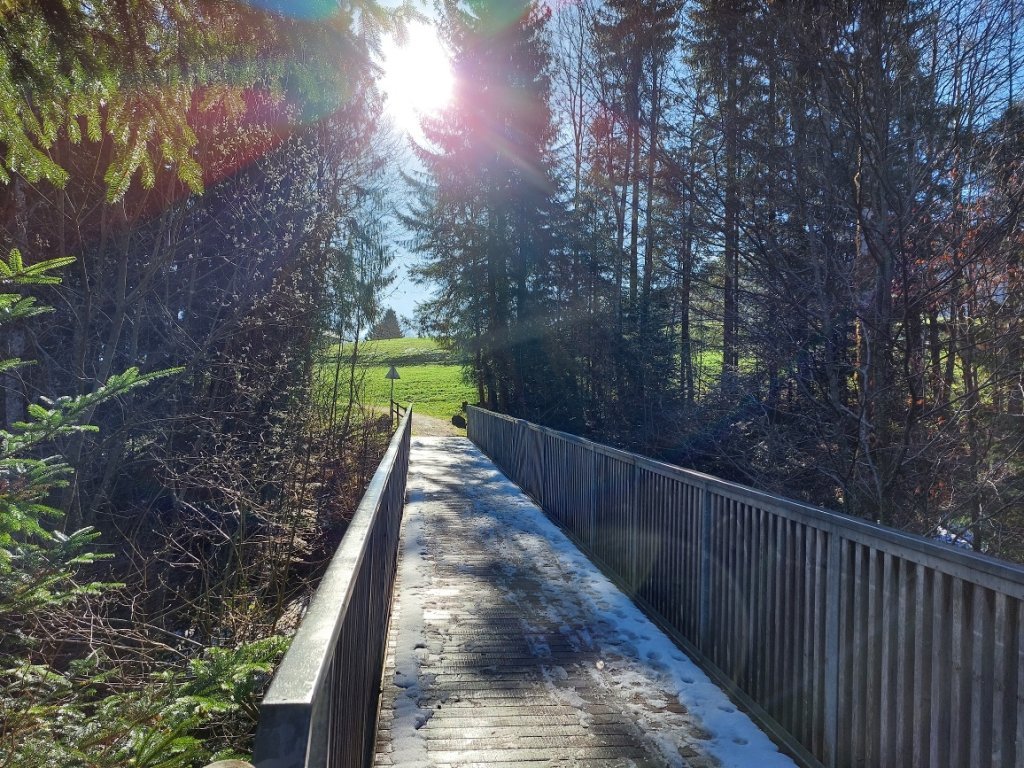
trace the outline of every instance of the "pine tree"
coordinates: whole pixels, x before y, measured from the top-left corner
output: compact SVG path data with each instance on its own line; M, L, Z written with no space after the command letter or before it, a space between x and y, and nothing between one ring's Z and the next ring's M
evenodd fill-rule
M367 338L372 341L403 338L404 334L401 325L393 308L388 308L381 319L372 326Z
M452 50L457 81L454 103L442 116L425 124L428 146L416 148L427 174L413 183L419 202L407 222L414 231L416 248L427 256L418 273L440 286L437 296L424 310L434 332L454 342L475 379L482 397L492 408L545 419L572 401L564 374L557 377L551 364L559 345L551 303L552 274L556 269L556 243L552 222L556 210L551 145L553 134L550 111L549 54L543 31L551 12L533 1L499 4L477 0L461 3L450 0L443 5L442 32Z

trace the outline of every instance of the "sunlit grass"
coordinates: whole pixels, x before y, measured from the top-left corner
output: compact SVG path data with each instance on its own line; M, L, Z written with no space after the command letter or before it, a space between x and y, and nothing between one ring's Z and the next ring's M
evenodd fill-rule
M395 365L401 378L395 382L395 399L402 403L413 402L415 412L432 416L448 421L460 410L463 401L476 402L476 389L463 381L461 366L457 364L454 355L430 339L410 338L361 343L357 366L362 380L361 400L365 404L387 409L390 400L391 382L384 377L391 365Z

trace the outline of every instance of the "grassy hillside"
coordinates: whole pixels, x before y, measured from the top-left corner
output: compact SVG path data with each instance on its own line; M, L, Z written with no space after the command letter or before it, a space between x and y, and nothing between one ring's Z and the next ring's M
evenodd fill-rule
M460 410L462 401L476 402L475 388L462 380L462 368L456 362L453 355L431 339L404 338L391 340L364 342L360 345L360 364L363 374L363 402L388 407L391 382L384 377L390 365L395 365L401 378L395 382L395 399L402 403L414 402L414 412L422 413L449 421L454 414Z

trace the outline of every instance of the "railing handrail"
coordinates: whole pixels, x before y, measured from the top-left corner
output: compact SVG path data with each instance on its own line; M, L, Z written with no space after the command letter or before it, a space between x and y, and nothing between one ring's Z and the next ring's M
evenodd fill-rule
M314 720L318 696L324 687L334 660L340 635L360 577L360 568L368 554L369 543L382 515L389 511L382 508L389 482L399 462L406 471L413 410L410 405L367 488L334 556L331 561L262 702L254 761L258 767L284 765L278 757L264 761L262 745L281 738L282 723L286 724L289 738L301 738L302 728L309 729ZM404 497L404 476L400 481ZM280 753L275 743L273 753ZM366 649L375 652L383 649Z
M341 621L349 604L357 570L364 556L367 535L379 511L383 489L396 461L403 434L410 420L408 413L393 437L385 455L368 486L336 552L327 569L263 700L263 707L309 704L322 680L341 627Z
M933 541L925 537L757 489L694 470L678 466L504 414L494 412L474 406L467 407L493 418L498 418L590 448L598 453L636 464L661 475L689 480L695 484L705 484L738 499L771 506L775 511L825 531L839 533L846 538L906 557L912 561L939 568L948 574L970 579L1019 599L1024 599L1024 566L971 550L966 550ZM993 577L1006 583L995 585L988 579L977 580L978 573Z
M803 766L846 768L860 765L1016 768L1024 764L1024 567L979 553L960 550L921 537L654 460L480 408L468 408L468 434L620 587Z

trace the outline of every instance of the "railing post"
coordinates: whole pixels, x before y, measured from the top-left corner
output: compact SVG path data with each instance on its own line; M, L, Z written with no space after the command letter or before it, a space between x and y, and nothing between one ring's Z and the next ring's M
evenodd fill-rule
M638 531L639 505L640 468L635 457L631 457L632 469L631 474L628 523L629 535L629 584L632 596L638 592L640 567L639 560L640 549Z
M835 768L838 764L840 643L841 589L842 564L841 559L841 536L834 530L829 536L827 566L825 647L826 659L823 721L824 729L824 765L828 768Z
M589 446L591 460L590 464L591 468L590 477L590 514L587 529L587 536L583 539L590 548L594 548L596 539L598 502L597 495L598 491L597 472L597 453L595 444L590 441Z
M547 488L547 476L549 472L549 468L547 462L547 450L548 436L544 430L539 430L540 450L540 468L538 480L540 503L541 507L546 509L549 502Z
M711 570L711 542L712 508L710 486L704 482L701 492L701 528L700 551L699 602L699 613L698 640L701 651L705 654L709 652L710 637L710 592Z

